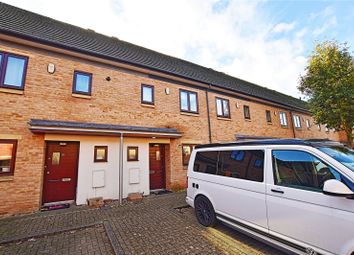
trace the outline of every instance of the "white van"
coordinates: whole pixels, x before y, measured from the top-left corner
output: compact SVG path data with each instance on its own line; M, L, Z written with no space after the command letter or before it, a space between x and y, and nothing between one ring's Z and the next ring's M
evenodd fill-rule
M211 144L197 146L191 156L188 168L188 185L186 201L191 206L195 208L195 213L199 223L205 226L212 226L218 220L258 239L296 254L329 254L354 255L354 151L347 148L336 142L315 140L284 139L271 140L246 141L227 144Z

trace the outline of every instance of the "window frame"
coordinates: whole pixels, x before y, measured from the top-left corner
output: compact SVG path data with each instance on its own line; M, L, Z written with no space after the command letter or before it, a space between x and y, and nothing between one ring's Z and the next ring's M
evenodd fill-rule
M78 70L75 70L73 75L72 92L74 94L79 94L84 95L91 96L92 90L92 80L93 76L92 73L82 71ZM78 74L86 76L90 77L89 78L89 87L88 92L85 92L76 90L76 86L77 76Z
M27 73L28 63L29 57L21 55L11 53L0 51L0 55L2 56L0 66L0 88L12 89L19 90L24 90ZM7 85L4 83L5 81L6 72L7 68L8 61L8 57L14 57L12 58L22 59L25 61L24 66L22 78L21 82L21 86Z
M139 147L137 146L128 146L127 149L127 160L128 162L132 162L139 161ZM136 151L135 156L134 158L130 158L129 156L129 152L130 150L134 150Z
M311 127L311 123L309 119L307 119L305 120L307 129L310 129Z
M141 104L155 105L153 104L155 103L154 86L153 85L143 84L141 84ZM143 92L144 87L147 88L151 88L152 94L152 100L151 102L147 101L144 101Z
M301 129L302 127L301 121L301 117L298 115L293 115L293 117L294 127L298 129Z
M183 112L195 114L199 114L199 106L198 93L196 92L183 89L180 89L179 91L179 95L180 111ZM195 94L196 96L196 111L192 111L190 105L190 94ZM182 92L187 93L187 106L188 110L182 109L182 99L181 94L184 93Z
M287 127L288 125L287 115L286 112L282 111L280 111L279 114L280 121L280 125L283 127ZM282 123L282 117L280 116L284 115L284 118L285 124Z
M104 162L108 162L108 146L94 146L94 162L97 163ZM103 159L97 159L97 152L99 149L103 149L105 150L105 154Z
M271 111L269 110L265 110L266 114L266 119L267 123L272 123Z
M244 119L249 120L251 120L250 106L248 105L243 105L243 107ZM246 109L248 109L248 116L246 116Z
M215 99L216 107L216 111L217 117L224 118L232 119L231 118L230 107L230 103L229 99L222 98L220 97L216 97ZM222 114L220 116L218 113L218 105L217 103L219 99L221 102L221 110ZM228 114L229 115L225 115L224 108L224 101L227 102Z
M197 144L182 144L182 165L184 166L188 166L189 163L190 157L194 149ZM189 146L191 150L190 153L191 151L187 165L186 163L185 165L184 158L184 153L183 155L184 149L183 151L184 147L183 149L184 146Z
M10 170L9 172L0 172L0 177L3 176L13 176L15 171L15 166L17 151L18 144L18 140L12 139L0 139L0 144L12 144L13 146L11 157Z

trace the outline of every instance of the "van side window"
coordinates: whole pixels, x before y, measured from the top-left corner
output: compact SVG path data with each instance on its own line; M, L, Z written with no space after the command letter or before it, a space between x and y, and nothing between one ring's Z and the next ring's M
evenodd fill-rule
M207 151L203 152L198 152L196 155L195 161L194 164L194 171L197 172L212 174L216 174L217 170L218 152L219 151Z
M226 176L236 178L243 179L260 182L263 182L263 173L264 151L260 150L232 150L228 151L220 151L219 162L219 168L217 174L222 176Z
M329 166L319 159L311 154L303 151L291 150L273 150L272 153L273 165L274 181L276 185L285 186L293 188L315 191L321 192L325 181L331 179L336 179L345 183L346 182L340 174L330 166Z

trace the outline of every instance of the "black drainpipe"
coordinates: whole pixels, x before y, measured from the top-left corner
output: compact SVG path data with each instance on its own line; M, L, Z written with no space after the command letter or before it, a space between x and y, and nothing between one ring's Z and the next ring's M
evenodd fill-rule
M290 111L291 125L292 125L293 137L296 138L296 134L293 120L293 113L294 112Z
M208 90L207 88L206 90L206 99L207 111L208 125L209 139L209 143L212 143L211 125L210 116L209 102L208 95L209 88L211 87L210 83L209 86Z

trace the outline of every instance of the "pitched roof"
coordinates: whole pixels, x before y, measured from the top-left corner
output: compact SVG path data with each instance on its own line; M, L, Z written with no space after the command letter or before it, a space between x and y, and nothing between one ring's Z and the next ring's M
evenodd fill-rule
M271 101L293 108L307 110L306 103L298 99L281 93L231 76L187 61L156 52L118 39L100 34L88 29L85 29L55 20L44 16L2 3L0 3L0 32L4 34L11 35L38 42L83 53L130 64L170 74L222 88L243 94Z

